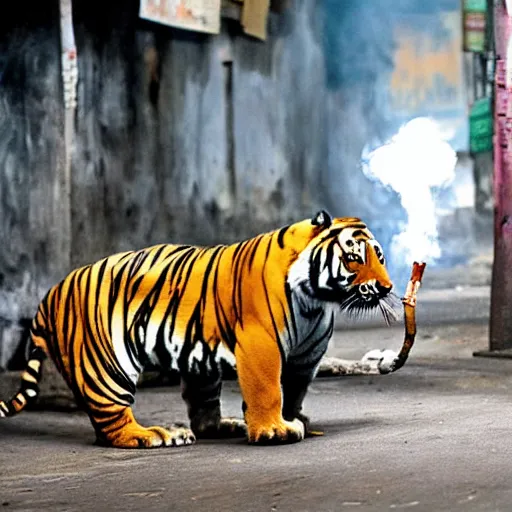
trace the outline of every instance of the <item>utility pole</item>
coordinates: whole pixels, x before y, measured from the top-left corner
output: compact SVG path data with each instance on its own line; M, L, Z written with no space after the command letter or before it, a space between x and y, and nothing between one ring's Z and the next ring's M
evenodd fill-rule
M495 54L496 58L494 92L494 242L494 257L491 292L490 333L489 351L477 352L475 355L512 358L512 43L511 39L512 25L512 0L493 0Z
M74 124L77 101L77 84L78 78L77 53L74 34L72 14L72 0L59 0L60 22L61 66L64 107L64 145L60 168L59 184L61 193L60 198L62 217L59 225L64 234L60 236L62 243L62 261L66 260L68 268L71 262L71 239L72 235L71 218L71 160L74 137Z

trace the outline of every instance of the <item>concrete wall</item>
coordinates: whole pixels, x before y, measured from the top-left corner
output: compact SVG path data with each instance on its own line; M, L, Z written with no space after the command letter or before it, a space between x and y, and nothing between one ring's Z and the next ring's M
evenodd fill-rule
M58 5L55 1L16 6L1 15L0 29L0 368L16 367L23 353L15 353L23 327L19 320L30 318L47 288L74 267L110 253L166 241L207 244L232 241L306 217L322 206L336 215L361 215L386 246L406 216L395 193L377 187L360 172L361 149L370 141L383 140L397 127L390 115L390 87L398 44L396 29L404 12L416 7L409 2L389 0L385 2L324 0L317 2L294 0L282 15L271 14L268 40L264 43L243 36L235 22L225 20L219 37L176 30L138 19L138 1L73 1L79 68L78 103L70 182L63 171L63 110L60 76ZM71 198L62 196L69 187ZM415 2L425 10L424 1Z
M71 212L62 212L63 148L57 2L52 10L34 5L33 11L19 10L3 18L0 102L0 173L1 200L0 205L0 368L8 364L19 339L19 319L31 317L47 288L74 267L110 253L166 241L207 244L233 241L308 216L325 203L319 183L327 166L327 96L321 37L321 14L311 2L299 1L282 16L272 15L269 40L264 43L242 36L234 23L224 22L222 34L214 37L176 30L139 20L137 2L77 2L74 11L79 68L78 104L75 127L76 135L71 174ZM67 215L72 215L69 229L59 222Z

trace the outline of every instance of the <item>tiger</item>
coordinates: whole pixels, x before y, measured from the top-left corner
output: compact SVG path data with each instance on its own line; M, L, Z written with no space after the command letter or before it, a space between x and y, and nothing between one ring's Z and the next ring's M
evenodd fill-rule
M72 391L78 406L87 413L99 445L122 448L145 448L189 445L203 438L245 437L249 444L276 444L302 441L311 431L309 418L303 413L303 402L333 333L335 312L380 311L388 321L393 308L394 295L382 248L363 221L356 217L333 218L323 209L312 217L231 245L202 246L161 244L134 251L118 253L72 271L43 297L31 324L28 363L21 377L21 387L11 400L0 401L0 417L16 415L37 398L44 360L49 356ZM144 427L137 422L132 411L138 379L147 364L180 372L182 398L186 405L189 424ZM235 366L242 399L242 419L221 416L222 364Z

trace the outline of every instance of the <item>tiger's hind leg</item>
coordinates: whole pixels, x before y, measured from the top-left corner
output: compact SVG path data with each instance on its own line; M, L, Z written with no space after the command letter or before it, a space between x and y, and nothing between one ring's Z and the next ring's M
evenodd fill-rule
M169 428L159 426L143 427L135 420L131 407L114 404L103 408L101 413L89 410L89 415L97 436L97 444L104 446L110 446L120 448L150 448L189 445L195 443L195 436L189 428L179 425L174 425Z
M187 405L188 414L192 430L197 438L224 438L245 437L247 432L245 421L238 418L222 417L220 399L222 383L220 367L215 360L214 355L206 343L196 342L195 348L189 353L188 357L181 362L182 396Z
M136 421L131 407L136 389L134 382L119 371L110 373L105 367L100 375L88 358L88 351L83 351L82 358L78 364L73 365L73 372L70 378L70 384L79 405L88 415L95 430L98 445L122 448L147 448L188 445L195 442L195 438L191 430L182 426L174 426L170 428L159 426L144 427Z

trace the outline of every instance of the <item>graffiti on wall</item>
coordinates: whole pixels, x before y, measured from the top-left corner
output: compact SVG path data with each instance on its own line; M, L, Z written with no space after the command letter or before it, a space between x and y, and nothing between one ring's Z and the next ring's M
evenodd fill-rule
M218 34L220 30L220 0L141 0L139 16L148 20L183 29Z

